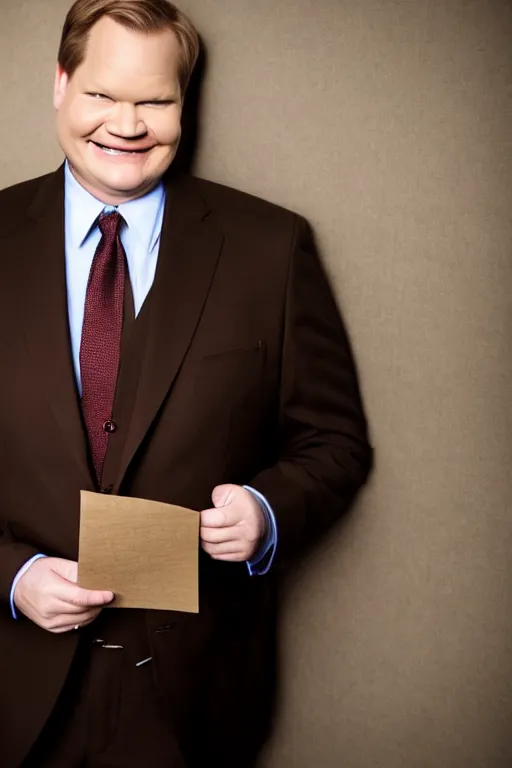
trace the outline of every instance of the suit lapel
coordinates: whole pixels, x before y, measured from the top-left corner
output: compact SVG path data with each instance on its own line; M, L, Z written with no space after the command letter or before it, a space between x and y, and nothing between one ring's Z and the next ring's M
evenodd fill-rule
M82 488L90 489L94 488L87 457L87 441L82 424L80 406L72 359L68 317L65 265L64 222L64 174L62 166L58 171L45 179L27 213L27 228L21 237L23 244L19 251L22 256L20 266L25 269L24 282L26 289L25 333L28 349L38 376L36 384L45 394L62 438L64 439L82 474ZM48 435L49 440L55 439L53 435Z
M160 244L158 263L154 283L149 296L149 316L143 341L144 347L131 419L113 492L117 492L127 468L152 423L178 372L195 333L213 278L222 247L223 236L209 217L209 210L202 199L189 187L186 179L172 181L168 184L166 206Z

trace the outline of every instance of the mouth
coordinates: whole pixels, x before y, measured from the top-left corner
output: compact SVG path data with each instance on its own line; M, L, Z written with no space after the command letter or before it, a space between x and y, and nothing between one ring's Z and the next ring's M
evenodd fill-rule
M119 156L126 155L130 156L147 154L152 148L152 147L145 148L141 149L137 149L133 150L110 147L91 140L91 143L104 152L109 155L115 155Z

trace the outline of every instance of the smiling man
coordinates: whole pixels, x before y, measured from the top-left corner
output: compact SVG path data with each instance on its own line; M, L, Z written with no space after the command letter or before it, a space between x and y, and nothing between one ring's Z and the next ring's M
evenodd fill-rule
M0 286L0 348L5 364L0 383L0 449L4 476L0 490L0 681L0 765L4 768L141 768L252 767L269 729L273 690L276 578L293 554L344 511L369 472L370 452L354 368L343 326L303 218L235 190L175 173L173 163L180 140L183 99L198 53L198 36L188 19L166 0L78 0L68 13L62 35L54 91L58 135L66 160L58 171L0 192L3 274ZM105 610L115 597L110 590L85 590L76 583L80 489L177 503L200 511L200 615L138 610Z
M57 112L58 137L76 179L92 195L114 206L150 192L160 180L174 158L181 135L181 111L188 75L181 61L181 44L172 29L167 27L146 36L122 25L111 16L105 14L90 30L82 60L77 58L71 42L63 41L56 76L54 102ZM197 44L189 30L191 49ZM195 50L188 55L195 56Z

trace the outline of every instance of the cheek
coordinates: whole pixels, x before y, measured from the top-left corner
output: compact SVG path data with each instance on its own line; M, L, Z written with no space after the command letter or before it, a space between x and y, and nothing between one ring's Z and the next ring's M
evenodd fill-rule
M84 138L90 136L105 120L105 116L84 108L76 103L65 108L61 114L61 119L68 133L75 139Z
M178 115L172 119L160 120L155 120L151 127L151 131L159 143L160 144L166 146L172 146L176 144L180 137L181 133L181 129L180 116Z

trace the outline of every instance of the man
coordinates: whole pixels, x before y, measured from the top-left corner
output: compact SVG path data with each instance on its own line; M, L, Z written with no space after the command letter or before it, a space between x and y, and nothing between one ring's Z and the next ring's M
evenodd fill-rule
M190 22L166 0L78 0L69 12L62 35L55 85L58 136L67 161L59 171L0 192L2 260L0 343L4 364L0 385L0 445L3 473L0 494L0 766L100 767L252 766L269 728L273 683L276 574L295 552L343 512L368 473L370 458L365 422L345 333L303 220L288 211L224 187L173 173L172 164L180 139L183 98L198 53L198 38ZM201 511L200 614L107 609L115 595L77 586L79 493L82 489L171 502Z

